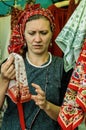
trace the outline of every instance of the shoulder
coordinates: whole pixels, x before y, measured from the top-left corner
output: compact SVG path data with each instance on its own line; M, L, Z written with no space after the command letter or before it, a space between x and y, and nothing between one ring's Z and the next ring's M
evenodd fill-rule
M63 72L64 68L64 62L63 58L57 56L53 56L52 54L52 65L55 72L56 73L60 73L58 74L62 77Z
M56 56L52 55L52 62L56 65L62 65L63 67L64 62L63 58Z

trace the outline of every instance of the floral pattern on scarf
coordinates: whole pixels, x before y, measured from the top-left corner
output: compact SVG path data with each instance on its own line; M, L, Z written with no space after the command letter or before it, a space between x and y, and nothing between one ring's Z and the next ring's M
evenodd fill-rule
M74 70L71 77L66 93L64 99L61 109L59 114L58 119L57 119L62 128L62 129L67 130L73 130L82 122L85 117L86 109L86 39L83 45L82 50L78 59Z

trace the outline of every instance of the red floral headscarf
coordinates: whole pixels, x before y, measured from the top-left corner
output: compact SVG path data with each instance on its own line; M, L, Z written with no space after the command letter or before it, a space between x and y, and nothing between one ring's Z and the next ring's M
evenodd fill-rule
M53 32L55 27L54 20L54 18L52 14L49 9L45 9L40 7L40 4L35 4L37 5L28 5L26 9L25 7L25 10L21 13L19 18L18 21L17 25L15 26L12 32L10 41L10 45L8 47L8 52L10 53L12 52L21 53L21 49L26 43L24 38L24 34L23 36L25 27L27 21L30 17L35 15L38 14L39 14L46 17L50 22L52 30Z

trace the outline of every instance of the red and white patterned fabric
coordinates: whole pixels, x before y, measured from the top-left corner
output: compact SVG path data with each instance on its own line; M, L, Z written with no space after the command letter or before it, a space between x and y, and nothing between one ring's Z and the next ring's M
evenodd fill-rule
M50 10L49 9L45 9L40 7L40 4L31 5L27 4L29 5L24 9L26 10L23 10L20 14L19 19L18 17L18 21L15 27L13 28L10 41L10 46L9 44L8 49L9 53L13 52L18 53L20 53L21 49L25 44L26 46L26 42L24 38L24 32L25 26L27 21L30 17L38 14L44 16L49 20L51 25L52 31L54 31L55 25L54 18Z
M10 97L13 102L17 104L19 101L21 103L29 101L31 98L31 94L30 93L28 84L27 79L25 68L24 62L22 56L20 56L20 55L15 53L11 53L9 57L10 59L11 54L14 58L14 63L16 71L16 79L15 80L11 80L9 84L9 87L6 94L7 95Z
M73 130L82 122L85 117L86 109L86 39L85 39L82 49L82 50L78 59L75 67L70 80L66 93L64 99L59 115L57 119L63 130Z

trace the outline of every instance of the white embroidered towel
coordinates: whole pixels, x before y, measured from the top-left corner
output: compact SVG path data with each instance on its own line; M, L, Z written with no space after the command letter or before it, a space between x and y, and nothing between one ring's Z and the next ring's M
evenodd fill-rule
M24 62L22 56L19 56L21 55L14 53L9 54L12 55L14 58L14 63L16 71L16 79L10 81L8 90L7 91L6 95L8 95L14 103L16 103L20 102L21 103L29 101L31 98L31 94L30 93L28 84L27 79L25 67ZM10 56L9 57L10 59Z

